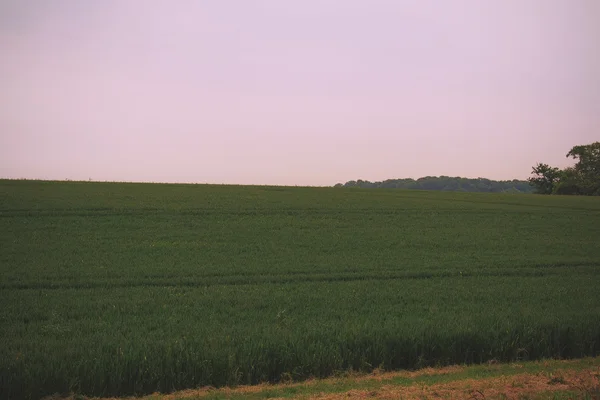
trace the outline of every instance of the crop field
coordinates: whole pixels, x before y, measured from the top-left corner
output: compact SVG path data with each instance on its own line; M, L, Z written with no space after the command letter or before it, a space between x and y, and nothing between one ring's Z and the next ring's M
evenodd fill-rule
M369 189L19 181L2 180L0 184L0 398L36 398L55 393L109 396L165 392L188 388L286 381L328 376L345 371L390 370L454 364L592 356L600 354L600 203L599 198Z

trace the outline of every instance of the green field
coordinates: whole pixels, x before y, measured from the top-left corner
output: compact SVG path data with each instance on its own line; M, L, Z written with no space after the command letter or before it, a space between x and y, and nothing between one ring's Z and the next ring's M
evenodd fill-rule
M458 363L594 356L600 354L600 198L360 189L14 181L3 180L0 185L0 398L23 398L70 392L103 396L163 392L206 385L220 386L327 376L341 371L410 368Z

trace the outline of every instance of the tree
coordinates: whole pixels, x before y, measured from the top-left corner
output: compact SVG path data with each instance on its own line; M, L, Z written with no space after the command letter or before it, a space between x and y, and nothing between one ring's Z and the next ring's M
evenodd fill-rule
M555 167L550 167L549 165L542 163L538 163L532 170L532 175L536 175L534 177L530 177L528 180L535 189L536 193L543 194L553 194L554 188L558 181L561 173L560 169Z
M577 161L575 168L581 171L592 173L600 174L600 142L597 142L587 145L574 146L567 155L567 157L571 157Z
M555 185L552 194L569 195L578 195L582 194L580 184L581 180L579 172L575 168L569 167L560 172L560 177L558 181Z
M600 195L600 142L596 142L588 145L575 146L567 153L567 157L571 157L577 161L570 174L577 177L579 189L580 193L586 195Z
M567 153L567 157L573 158L576 162L574 166L566 168L562 171L557 168L550 167L546 164L540 163L533 168L534 177L529 178L530 184L535 187L537 193L550 194L577 195L600 195L600 142L596 142L588 145L581 145L575 146Z

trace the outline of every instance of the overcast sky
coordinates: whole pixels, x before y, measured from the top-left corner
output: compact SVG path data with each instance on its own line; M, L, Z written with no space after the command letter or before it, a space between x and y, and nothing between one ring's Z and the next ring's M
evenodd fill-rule
M528 178L532 164L541 161L561 167L571 164L565 156L572 146L600 140L600 0L591 0L179 0L0 0L0 177L58 179L306 185L329 185L354 179L376 180L433 175L447 175L499 179Z

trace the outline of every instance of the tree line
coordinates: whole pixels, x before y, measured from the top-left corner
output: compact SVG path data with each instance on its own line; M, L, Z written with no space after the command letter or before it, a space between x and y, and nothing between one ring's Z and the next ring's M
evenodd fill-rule
M471 179L471 178L440 176L427 176L415 180L411 178L401 179L389 179L384 181L372 182L363 180L349 181L343 184L341 183L336 184L335 187L383 188L402 189L437 190L446 191L483 192L492 192L499 193L503 192L522 193L533 193L533 188L528 181L516 180L499 181L482 178Z
M509 180L499 181L482 178L473 179L460 177L439 176L429 176L416 179L409 178L401 179L391 179L373 182L359 179L337 184L334 187L384 188L476 192L558 194L565 195L600 195L600 142L595 142L591 144L574 146L566 156L575 160L575 165L561 170L544 163L539 163L533 167L532 176L527 180Z
M543 194L584 195L589 195L596 196L600 195L600 142L595 142L588 145L581 145L575 146L567 153L566 157L573 158L576 162L574 166L563 169L552 167L544 163L539 163L532 168L532 176L529 181L536 193Z

